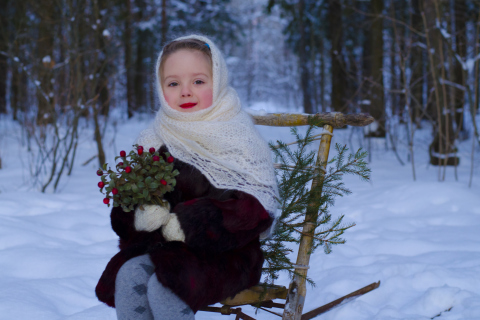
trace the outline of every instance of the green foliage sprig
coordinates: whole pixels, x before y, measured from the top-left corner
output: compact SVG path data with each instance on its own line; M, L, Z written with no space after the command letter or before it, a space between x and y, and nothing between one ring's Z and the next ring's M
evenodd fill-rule
M163 196L166 193L172 191L176 184L175 176L179 174L178 170L174 169L174 158L167 152L164 153L165 159L154 148L150 148L148 152L144 152L143 146L134 145L135 151L133 150L127 155L125 151L121 151L119 156L115 157L115 160L122 159L116 165L114 170L107 168L108 164L104 164L103 168L97 171L97 175L101 176L101 180L98 184L101 193L106 194L103 202L110 207L110 200L113 199L113 207L121 206L125 213L133 210L135 205L152 204L164 205Z
M266 282L273 283L278 277L280 271L288 271L292 277L295 273L295 266L288 256L291 251L289 243L299 244L307 212L314 217L315 231L313 238L313 250L319 247L323 248L326 254L330 253L334 245L342 244L346 241L341 237L347 229L353 227L355 223L343 223L344 215L335 218L328 212L336 197L350 194L351 192L345 185L342 179L345 174L353 174L365 181L369 180L371 171L367 166L366 160L367 152L360 149L353 154L347 154L348 148L339 144L335 144L336 155L326 165L327 170L323 169L326 163L317 163L316 151L310 151L310 147L313 141L318 140L318 135L313 134L318 125L311 124L303 137L298 132L297 128L292 128L291 132L295 139L294 147L278 140L276 145L269 143L278 164L276 170L279 189L279 201L281 209L281 215L278 221L272 237L262 241L262 248L265 258L266 266L263 270ZM314 179L318 181L317 187L312 190L311 186ZM313 285L313 281L308 278L306 280Z

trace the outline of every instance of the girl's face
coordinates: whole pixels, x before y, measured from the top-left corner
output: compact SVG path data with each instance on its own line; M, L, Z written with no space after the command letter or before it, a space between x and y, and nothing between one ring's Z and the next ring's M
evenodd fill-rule
M161 82L163 93L168 104L174 109L183 112L192 112L205 109L212 105L213 95L213 87L212 70L209 61L202 53L198 51L182 49L171 54L165 61Z

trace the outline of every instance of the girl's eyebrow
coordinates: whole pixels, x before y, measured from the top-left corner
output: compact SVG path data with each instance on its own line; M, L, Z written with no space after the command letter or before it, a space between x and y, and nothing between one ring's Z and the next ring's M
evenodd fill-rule
M176 75L170 75L166 77L165 76L164 81L167 81L167 79L172 78L178 78L178 76ZM191 75L193 76L197 76L202 75L206 77L208 77L208 75L204 73L195 73Z
M175 78L179 76L174 75L170 75L166 77L165 76L164 81L165 81L169 78Z

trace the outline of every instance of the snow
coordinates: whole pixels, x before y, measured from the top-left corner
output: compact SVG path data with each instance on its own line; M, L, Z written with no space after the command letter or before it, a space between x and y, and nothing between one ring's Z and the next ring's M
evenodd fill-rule
M440 22L437 18L435 22L436 28L438 28L439 29L442 35L445 39L447 39L451 38L451 36L447 30L442 27Z
M325 255L321 249L313 253L309 275L316 283L315 287L308 286L304 312L325 304L373 282L382 281L379 288L358 298L346 302L317 318L326 320L355 319L430 319L439 315L436 319L480 319L480 173L475 174L472 187L468 188L470 141L459 143L460 164L458 168L459 181L455 181L452 168L448 168L445 182L437 182L438 168L429 166L426 152L419 151L415 153L417 181L413 182L410 165L400 166L392 152L385 152L384 139L372 139L372 180L367 183L345 175L346 186L353 191L351 195L338 199L332 210L333 215L345 214L346 222L355 222L356 226L345 232L346 244L335 247L330 255ZM90 131L81 142L72 176L62 180L59 193L42 193L30 188L26 150L18 124L0 117L0 147L3 167L0 171L0 319L68 319L116 319L115 311L99 302L95 297L94 288L109 259L117 252L117 238L110 226L109 208L102 203L103 196L97 189L96 162L81 165L97 152ZM113 163L115 154L120 150L128 150L139 131L147 126L148 120L147 116L127 121L118 120L115 138L112 130L106 130L105 144L109 163ZM260 132L268 140L293 141L288 128L259 127ZM416 147L423 150L429 141L430 133L428 127L417 133ZM255 318L265 320L279 318L261 310L256 314L252 307L242 307L243 311ZM349 136L352 129L334 131L333 141L349 145ZM235 319L234 315L227 316L199 311L195 319ZM288 286L289 278L282 273L277 283ZM271 111L266 104L259 104L257 109ZM478 161L475 165L478 173Z
M141 21L137 23L138 28L143 31L148 30L155 30L155 29L158 25L158 21L155 20L155 19L151 19L146 21Z
M467 59L466 63L462 66L464 70L468 71L469 73L473 73L475 68L476 62L480 60L480 53L476 55L478 56L472 57L474 58Z
M247 108L249 109L245 109L247 113L253 116L262 116L267 115L267 112L263 109L257 109Z
M51 61L51 57L48 55L42 58L42 62L45 64L49 64Z

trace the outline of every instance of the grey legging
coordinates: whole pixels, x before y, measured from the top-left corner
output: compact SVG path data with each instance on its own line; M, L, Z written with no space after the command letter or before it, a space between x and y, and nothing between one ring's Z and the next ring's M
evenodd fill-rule
M195 318L192 310L176 295L168 288L164 287L158 280L154 272L155 268L148 254L147 254L128 260L120 269L117 275L115 285L115 301L117 317L120 320L192 320Z

